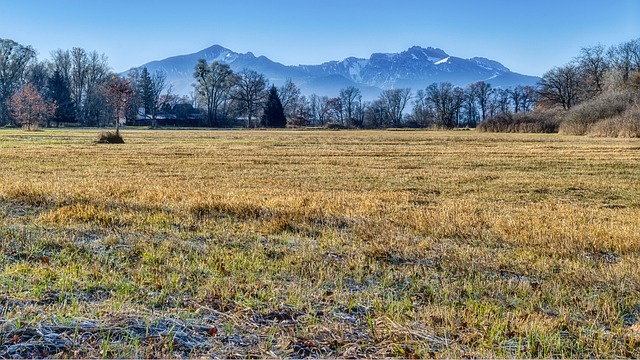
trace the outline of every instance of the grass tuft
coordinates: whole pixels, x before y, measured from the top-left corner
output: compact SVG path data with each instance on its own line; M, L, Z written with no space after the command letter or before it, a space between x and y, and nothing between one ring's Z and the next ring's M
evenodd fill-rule
M96 143L105 144L124 144L124 141L121 135L117 133L113 132L105 132L101 133L99 138Z

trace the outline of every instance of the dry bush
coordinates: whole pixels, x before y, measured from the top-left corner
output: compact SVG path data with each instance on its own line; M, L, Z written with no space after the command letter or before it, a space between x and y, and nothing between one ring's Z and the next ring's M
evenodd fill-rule
M612 137L635 138L640 137L640 108L637 104L620 115L602 120L601 120L592 125L589 129L588 135L602 137Z
M97 142L97 143L116 144L123 144L124 142L123 138L122 137L119 133L109 132L102 132Z
M479 124L477 128L479 131L486 132L528 133L557 133L560 124L558 110L545 110L543 111L537 111L526 113L510 114L512 113L502 113L491 119L486 120Z
M346 128L345 126L337 122L329 122L323 126L323 128L328 129L337 130Z
M626 111L634 102L635 92L626 90L628 91L616 91L606 92L591 100L580 104L568 111L566 118L560 126L559 132L563 134L572 135L584 135L590 132L590 128L596 123L602 120L609 119L614 119Z

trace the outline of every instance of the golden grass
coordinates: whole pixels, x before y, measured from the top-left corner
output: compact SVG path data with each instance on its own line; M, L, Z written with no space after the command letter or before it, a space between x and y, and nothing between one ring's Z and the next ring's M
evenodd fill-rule
M240 356L561 357L640 357L640 175L640 141L543 135L497 134L466 132L378 131L124 131L125 145L95 145L96 130L59 130L36 133L8 130L0 132L0 260L0 303L4 311L0 332L0 356L129 357Z

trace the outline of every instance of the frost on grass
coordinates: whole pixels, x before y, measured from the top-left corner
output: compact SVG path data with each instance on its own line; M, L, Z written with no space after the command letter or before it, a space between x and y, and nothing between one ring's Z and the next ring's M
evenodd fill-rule
M166 354L181 357L206 354L212 347L215 340L210 334L212 319L200 319L196 321L187 321L173 317L145 318L130 316L105 320L56 320L24 326L19 326L14 322L7 320L1 320L0 335L3 344L0 348L0 358L34 358L47 357L64 354L75 357L132 357L151 357Z

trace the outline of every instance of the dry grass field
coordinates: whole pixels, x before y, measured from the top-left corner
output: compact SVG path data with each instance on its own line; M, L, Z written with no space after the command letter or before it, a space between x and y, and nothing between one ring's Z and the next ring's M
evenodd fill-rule
M124 131L125 145L96 144L97 130L50 130L39 132L1 130L0 145L0 357L322 357L494 357L513 358L568 357L640 357L640 141L544 135L411 131Z

